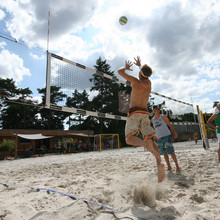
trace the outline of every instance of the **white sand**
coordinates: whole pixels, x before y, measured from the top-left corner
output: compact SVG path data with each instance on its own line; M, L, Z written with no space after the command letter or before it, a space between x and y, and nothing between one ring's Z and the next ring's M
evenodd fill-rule
M73 200L69 197L56 193L48 193L42 190L38 191L30 188L44 188L79 197L114 209L120 211L120 213L114 212L117 217L123 219L138 219L159 220L163 219L200 220L215 220L220 219L220 167L217 161L217 149L218 143L210 143L210 150L204 150L199 142L198 146L192 142L174 143L178 160L182 171L181 176L174 173L167 173L167 177L165 181L159 184L157 183L156 168L155 160L151 154L143 150L143 147L137 148L128 148L117 150L61 155L50 155L43 157L13 160L0 161L0 182L11 186L7 187L0 185L0 219L13 220L25 219L38 220L46 219L61 220L75 219L78 220L84 219L105 220L117 219L110 210L90 203L86 204L83 200ZM176 169L172 160L171 163L174 171Z

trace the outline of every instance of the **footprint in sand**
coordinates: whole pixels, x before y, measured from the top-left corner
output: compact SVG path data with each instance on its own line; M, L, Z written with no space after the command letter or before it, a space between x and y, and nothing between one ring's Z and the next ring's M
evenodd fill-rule
M199 203L203 203L205 201L203 197L199 195L195 194L191 196L190 199Z

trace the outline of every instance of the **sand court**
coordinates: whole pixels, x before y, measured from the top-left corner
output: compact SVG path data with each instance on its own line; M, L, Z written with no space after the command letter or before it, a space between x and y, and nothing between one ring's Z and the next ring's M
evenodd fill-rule
M124 148L117 150L61 155L47 155L44 157L0 161L0 182L9 186L0 185L0 219L32 219L36 220L45 219L87 219L108 220L120 218L131 219L220 219L220 167L217 161L217 143L210 143L210 150L204 150L201 143L195 145L193 141L191 142L174 143L177 158L182 171L180 175L175 173L175 165L171 159L171 163L174 171L166 172L167 176L165 180L161 183L157 184L157 171L154 157L142 147L136 148Z

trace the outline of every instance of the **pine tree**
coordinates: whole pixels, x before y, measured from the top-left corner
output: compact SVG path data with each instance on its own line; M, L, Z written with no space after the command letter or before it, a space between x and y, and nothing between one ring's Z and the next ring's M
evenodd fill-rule
M93 111L97 111L101 113L105 113L117 115L119 114L118 109L118 97L119 87L118 83L113 80L103 77L102 74L105 73L113 77L115 77L114 73L115 72L110 70L111 68L109 64L108 65L106 60L102 60L100 56L96 61L96 65L94 65L95 69L96 69L98 74L94 74L90 81L93 82L94 86L92 87L90 91L95 91L99 93L92 99L92 109ZM107 132L111 126L112 123L114 123L113 120L98 118L97 120L100 126L99 127L100 133Z
M85 89L82 93L78 92L78 90L76 90L72 93L72 97L67 97L67 100L66 105L69 107L78 108L76 109L90 110L91 107L90 106L89 96L86 91ZM70 114L69 121L69 126L71 123L71 121L73 121L73 125L70 126L71 131L74 127L75 130L80 130L84 128L86 123L89 127L91 125L87 123L86 122L89 116L84 116L80 114ZM88 127L87 129L89 129Z
M0 116L1 126L4 129L18 129L37 128L39 124L39 120L37 116L38 111L38 107L31 105L32 101L32 95L31 97L32 91L28 88L23 89L21 88L17 88L13 79L4 79L0 78L0 82L1 100L1 112Z
M47 109L42 109L40 112L42 120L42 125L41 123L42 128L47 129L54 129L63 130L64 128L64 122L65 118L69 115L68 113L64 112L55 111ZM58 103L62 101L63 101L66 96L67 95L63 94L60 90L60 87L52 86L51 87L51 94L50 101L52 104L56 104L59 105ZM46 100L46 88L39 89L38 87L38 91L41 95L42 93L42 104L44 104Z

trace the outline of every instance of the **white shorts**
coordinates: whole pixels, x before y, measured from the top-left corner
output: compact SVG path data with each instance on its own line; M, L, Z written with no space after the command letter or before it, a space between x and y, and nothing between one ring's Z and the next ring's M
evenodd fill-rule
M141 111L135 111L129 114L127 118L125 129L125 135L126 137L131 136L137 136L141 131L144 140L150 139L152 138L156 139L156 135L155 130L151 127L149 117L149 113L145 111L139 110Z
M220 142L220 133L216 133L218 141L219 144Z

